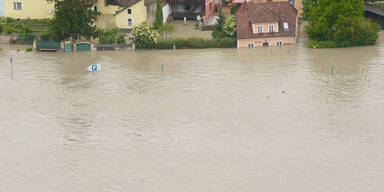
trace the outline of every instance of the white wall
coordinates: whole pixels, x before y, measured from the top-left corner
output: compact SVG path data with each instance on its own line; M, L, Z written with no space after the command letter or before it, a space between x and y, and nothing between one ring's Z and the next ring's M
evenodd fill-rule
M172 9L170 5L171 4L166 4L165 7L164 5L162 9L163 13L163 22L164 24L167 20L168 16L172 13Z

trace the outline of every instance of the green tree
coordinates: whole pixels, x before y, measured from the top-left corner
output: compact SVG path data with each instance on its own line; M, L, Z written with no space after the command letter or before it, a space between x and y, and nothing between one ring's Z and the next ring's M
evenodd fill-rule
M223 31L223 27L225 23L226 19L224 15L223 15L220 6L219 9L219 19L216 21L218 22L216 26L215 25L215 29L212 33L212 37L215 39L219 39L224 37Z
M225 37L232 38L236 38L237 36L236 20L234 15L233 15L228 18L223 26L223 32Z
M302 18L304 20L309 20L309 16L312 9L317 6L317 0L303 0L302 3L303 7Z
M161 0L157 0L156 15L156 19L154 25L155 28L158 29L159 29L159 27L163 25L163 16L162 5Z
M364 18L363 15L365 9L364 0L317 0L317 4L309 12L308 19L310 24L305 28L310 39L317 42L328 41L332 41L339 47L361 45L371 45L375 43L378 37L377 32L379 28L378 24L372 22Z
M167 38L169 33L173 32L175 30L175 26L171 24L167 23L159 27L158 31L163 34L164 38Z
M72 39L73 43L83 37L89 39L96 36L96 30L95 23L98 12L92 9L94 5L95 1L81 0L47 0L54 2L55 9L55 13L53 18L50 23L51 33L54 37L52 38L63 40L67 40Z

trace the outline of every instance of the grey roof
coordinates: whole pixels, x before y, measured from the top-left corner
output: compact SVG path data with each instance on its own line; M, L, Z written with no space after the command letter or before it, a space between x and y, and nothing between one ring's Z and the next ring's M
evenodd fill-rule
M370 5L366 3L365 4L365 11L368 12L374 13L381 16L384 16L384 11L374 7L375 6Z

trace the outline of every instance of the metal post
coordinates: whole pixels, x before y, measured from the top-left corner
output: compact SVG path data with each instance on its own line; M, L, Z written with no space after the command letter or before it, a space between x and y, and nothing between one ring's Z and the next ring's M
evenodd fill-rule
M174 53L176 50L176 45L174 43L173 48Z
M11 74L13 74L13 57L11 55L10 60L10 64L11 66L10 65L11 69Z

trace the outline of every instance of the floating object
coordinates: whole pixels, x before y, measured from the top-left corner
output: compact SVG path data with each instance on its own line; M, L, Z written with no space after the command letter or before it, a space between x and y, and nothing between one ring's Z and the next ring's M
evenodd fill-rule
M93 64L87 67L88 72L89 71L100 71L101 69L101 65L99 64Z
M282 93L286 93L283 89Z

